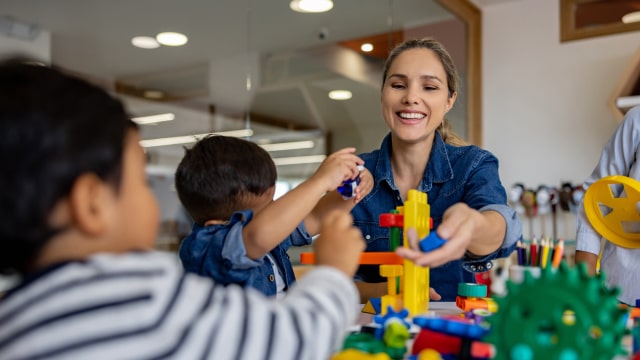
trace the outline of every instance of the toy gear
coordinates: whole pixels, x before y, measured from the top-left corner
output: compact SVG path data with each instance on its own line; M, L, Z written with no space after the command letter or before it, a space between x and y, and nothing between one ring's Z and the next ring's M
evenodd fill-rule
M584 207L586 215L590 223L599 234L616 245L628 248L640 248L640 233L625 228L624 224L632 224L640 222L639 210L638 205L640 201L640 182L630 177L616 175L605 177L595 182L589 187L584 195ZM613 191L612 187L618 188L622 186L619 193Z
M503 297L495 297L499 311L486 319L491 324L491 330L485 341L494 344L498 353L495 359L521 360L526 359L562 360L579 359L612 359L615 355L624 353L622 347L622 338L625 332L625 310L619 307L616 297L619 289L609 290L604 287L602 277L592 277L587 274L587 267L583 264L571 269L565 263L561 263L557 272L547 267L539 279L535 279L527 272L521 285L507 281L507 295ZM569 321L566 315L568 311L573 311L575 317Z

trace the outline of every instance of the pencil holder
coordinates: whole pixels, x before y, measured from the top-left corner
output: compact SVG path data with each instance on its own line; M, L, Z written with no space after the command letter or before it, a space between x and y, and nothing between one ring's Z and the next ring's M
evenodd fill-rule
M530 266L514 265L509 266L509 278L513 283L519 284L523 282L525 278L525 273L529 273L532 278L539 278L541 274L541 268L537 266Z

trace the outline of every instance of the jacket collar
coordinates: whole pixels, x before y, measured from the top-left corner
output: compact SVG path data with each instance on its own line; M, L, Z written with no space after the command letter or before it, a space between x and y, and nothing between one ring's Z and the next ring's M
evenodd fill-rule
M434 183L442 183L453 179L454 175L451 163L449 150L453 147L446 144L438 131L435 131L434 142L426 169L423 178L420 191L429 191ZM375 169L374 178L379 179L378 183L386 182L391 189L397 190L394 181L390 162L392 149L391 144L391 133L388 133L383 140L381 146Z

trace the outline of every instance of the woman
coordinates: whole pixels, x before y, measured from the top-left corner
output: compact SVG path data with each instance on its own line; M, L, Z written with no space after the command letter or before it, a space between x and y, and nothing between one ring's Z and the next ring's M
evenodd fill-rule
M440 43L433 39L426 38L419 40L408 40L392 50L384 67L381 99L383 116L390 132L383 140L380 149L360 155L374 178L374 189L352 211L355 225L360 228L367 242L367 251L389 251L389 230L378 226L379 215L402 205L409 189L417 189L427 193L435 232L448 241L441 247L425 254L417 249L415 232L408 234L413 243L412 248L397 249L397 253L419 265L430 267L431 300L455 301L458 282L475 282L474 272L488 271L492 266L491 259L508 256L521 236L521 224L516 212L507 205L506 192L499 179L497 158L490 153L475 146L468 146L450 131L444 117L453 106L457 96L457 74L451 57ZM386 293L386 285L376 266L361 266L355 278L363 302L372 297L379 297Z

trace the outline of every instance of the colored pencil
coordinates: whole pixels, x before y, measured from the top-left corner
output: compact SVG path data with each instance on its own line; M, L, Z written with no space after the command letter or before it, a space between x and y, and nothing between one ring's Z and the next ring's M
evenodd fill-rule
M532 266L536 266L537 260L537 250L538 246L537 244L537 240L534 236L530 245L530 265Z
M546 268L549 256L549 239L545 238L546 239L541 240L542 248L542 254L541 258L540 265L543 269Z
M565 240L561 239L556 244L554 248L554 252L552 262L552 267L554 268L558 268L562 260L564 247L564 241Z

